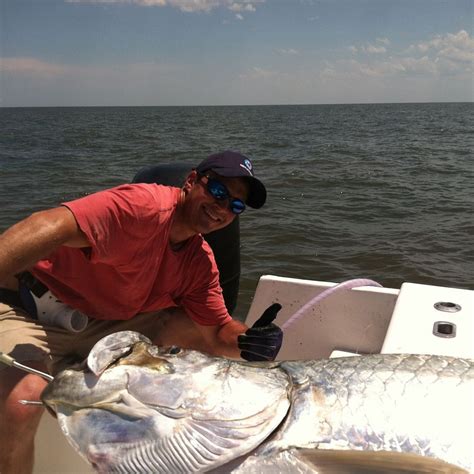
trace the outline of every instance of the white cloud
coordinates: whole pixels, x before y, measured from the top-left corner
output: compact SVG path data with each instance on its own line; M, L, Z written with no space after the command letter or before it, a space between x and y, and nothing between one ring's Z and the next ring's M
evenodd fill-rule
M474 62L474 50L463 50L456 48L452 47L448 47L439 51L438 56L447 58L454 61L467 62Z
M385 47L381 46L377 46L369 44L365 47L363 47L363 51L364 51L370 54L377 54L386 53L387 51Z
M432 75L436 73L436 65L426 57L419 58L421 59L409 58L393 59L389 61L378 62L371 65L368 65L360 63L355 63L354 71L358 72L362 75L366 75L374 77L385 77L399 74L408 75L421 75L425 74Z
M390 41L386 38L377 38L375 42L376 44L367 43L364 45L351 45L348 49L354 54L358 53L373 54L383 54L387 52L386 46L390 45Z
M354 60L342 60L327 64L321 74L321 78L337 78L341 79L346 78L355 78L360 79L364 77L369 77L381 79L398 76L418 76L433 77L439 75L441 71L441 64L438 64L426 56L419 58L408 57L404 58L391 57L386 60L365 62Z
M250 3L240 3L234 2L228 7L230 11L237 12L244 12L242 11L254 12L256 11L255 7Z
M0 59L0 72L18 77L27 77L31 79L56 80L72 80L76 82L103 79L110 81L117 81L119 77L138 78L146 76L155 77L180 70L179 66L149 62L122 64L116 64L96 66L81 66L65 64L58 64L29 57L5 57Z
M252 67L248 72L240 74L239 77L242 79L251 80L266 79L278 77L280 73L275 71L258 67Z
M449 33L444 35L438 35L427 41L418 43L410 46L407 51L414 54L418 53L430 55L434 60L442 58L457 62L474 62L474 39L464 30L460 30L458 33L454 34Z
M187 81L191 74L189 66L174 64L160 63L153 61L129 63L107 63L96 65L79 65L54 63L33 58L0 58L0 74L3 80L2 89L4 97L4 105L16 106L21 105L95 105L99 104L106 105L134 104L149 105L154 103L165 94L170 102L164 105L180 104L190 87Z
M11 105L25 104L47 105L52 103L78 105L113 105L122 104L162 105L206 103L332 103L358 101L424 101L444 99L455 100L472 100L472 39L465 31L447 34L414 43L409 51L398 49L386 39L378 38L362 45L354 44L348 49L362 56L350 56L347 49L340 58L333 54L322 61L318 55L313 62L293 61L289 65L275 55L279 54L298 59L299 50L291 48L273 49L274 56L265 58L265 67L250 67L238 63L233 70L216 75L200 65L150 62L80 66L53 62L30 57L0 58L0 72L5 85L5 95ZM367 54L369 46L386 48L390 44L389 53ZM25 90L35 92L25 98ZM306 57L311 51L305 50Z
M384 77L399 75L411 75L432 77L446 75L456 75L463 76L471 72L474 59L474 40L466 31L462 30L454 34L439 35L431 39L414 44L404 51L393 51L390 57L384 56L382 60L375 57L366 57L365 61L360 60L340 61L327 67L327 71L331 73L351 74L359 76ZM384 45L391 44L387 38L377 38L375 45L370 43L363 46L356 46L352 45L348 48L353 54L364 53L374 55L379 55L388 52Z
M417 49L423 52L427 51L431 49L438 50L447 47L454 47L460 49L474 49L474 39L470 38L469 34L464 30L460 30L458 33L454 34L449 33L443 36L442 35L438 35L431 39L427 41L416 44L411 46L412 49Z
M390 45L390 40L387 38L378 38L377 37L376 42L379 43L383 44L387 46Z
M418 101L425 102L440 100L466 100L470 90L470 79L462 75L451 76L439 73L440 66L424 56L417 58L409 57L405 58L370 56L370 61L361 62L354 59L327 60L298 67L285 68L255 67L240 76L234 86L247 99L247 103L328 103L371 102L414 102Z
M257 10L256 9L252 3L242 2L232 2L228 7L229 10L236 13L235 17L239 20L243 20L244 18L242 14L240 13L245 12L254 12Z
M129 4L147 7L162 7L167 6L175 8L187 13L200 12L209 12L214 9L222 7L236 13L243 12L256 12L256 4L264 3L267 0L66 0L67 3L111 4Z
M297 50L292 48L282 48L276 50L277 54L282 55L295 55L299 56L300 54L301 53Z
M28 75L40 78L48 78L67 75L71 71L70 67L58 64L51 63L30 57L5 57L0 59L0 71L4 73Z

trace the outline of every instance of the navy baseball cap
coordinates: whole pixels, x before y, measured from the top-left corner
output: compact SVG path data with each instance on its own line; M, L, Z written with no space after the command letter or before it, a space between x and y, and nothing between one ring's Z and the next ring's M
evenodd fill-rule
M249 184L249 192L246 200L246 204L251 207L257 209L263 206L266 200L266 189L262 182L254 176L252 162L248 157L238 152L230 150L226 150L222 152L210 155L197 166L196 171L202 174L210 170L221 176L234 178L241 177L245 178Z

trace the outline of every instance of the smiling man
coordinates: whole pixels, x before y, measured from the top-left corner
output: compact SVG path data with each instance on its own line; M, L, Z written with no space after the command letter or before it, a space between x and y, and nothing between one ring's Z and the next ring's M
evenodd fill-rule
M219 283L219 274L212 251L201 235L226 226L247 207L261 208L266 200L266 187L254 176L251 161L240 153L228 150L208 157L188 175L182 189L154 184L128 184L93 194L53 209L36 213L7 230L0 238L0 313L0 351L11 355L21 362L54 373L72 361L85 357L98 339L112 332L129 329L141 332L160 345L174 344L202 350L212 354L252 360L274 360L282 344L282 331L272 323L280 307L272 304L252 329L232 318L227 311ZM0 472L30 472L34 435L42 409L19 405L19 399L38 399L45 382L37 376L0 368L0 446ZM75 318L86 322L79 333L77 327L64 328Z

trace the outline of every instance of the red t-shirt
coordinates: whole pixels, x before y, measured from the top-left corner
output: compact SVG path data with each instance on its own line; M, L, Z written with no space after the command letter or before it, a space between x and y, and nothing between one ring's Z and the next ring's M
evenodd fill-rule
M219 325L227 323L231 318L226 309L219 283L219 274L212 251L201 235L193 236L179 251L172 251L169 242L170 228L180 193L180 189L152 184L127 184L63 204L73 212L79 226L91 243L91 248L81 249L62 246L34 266L32 273L49 288L56 297L67 304L96 319L116 320L129 319L139 313L154 311L169 307L181 306L195 322L205 325Z

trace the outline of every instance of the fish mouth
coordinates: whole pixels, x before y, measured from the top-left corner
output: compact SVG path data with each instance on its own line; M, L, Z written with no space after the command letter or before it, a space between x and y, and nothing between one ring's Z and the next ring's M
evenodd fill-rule
M149 349L150 347L146 342L141 341L134 344L131 348L129 352L125 354L113 363L111 366L131 365L135 366L144 367L148 369L154 370L160 373L165 373L169 374L174 373L173 365L164 358L151 353ZM176 351L176 348L172 347L166 349Z

